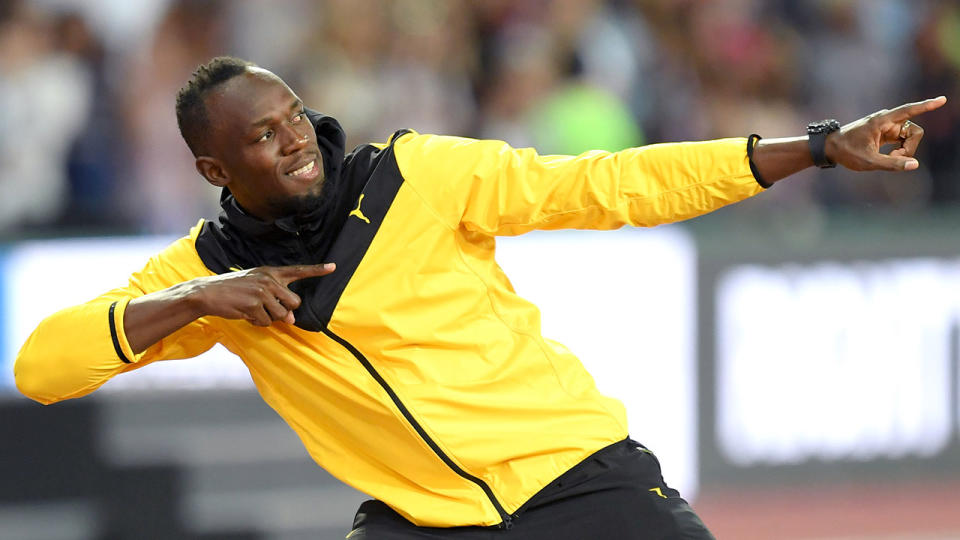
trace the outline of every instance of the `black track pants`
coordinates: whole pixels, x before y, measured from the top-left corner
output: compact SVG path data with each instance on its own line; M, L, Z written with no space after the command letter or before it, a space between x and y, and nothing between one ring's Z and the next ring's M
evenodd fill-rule
M414 526L382 502L373 500L363 503L358 511L348 540L403 540L426 539L493 540L714 540L713 536L679 493L664 483L659 463L655 456L638 443L628 439L603 449L573 468L542 490L518 511L510 529L483 527L430 528Z

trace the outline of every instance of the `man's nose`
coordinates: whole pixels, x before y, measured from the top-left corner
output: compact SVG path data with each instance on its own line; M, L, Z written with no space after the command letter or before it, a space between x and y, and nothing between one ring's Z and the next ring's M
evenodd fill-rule
M284 138L284 143L282 149L284 155L289 155L297 152L303 149L309 142L309 137L306 133L302 134L292 127L286 127L283 134Z

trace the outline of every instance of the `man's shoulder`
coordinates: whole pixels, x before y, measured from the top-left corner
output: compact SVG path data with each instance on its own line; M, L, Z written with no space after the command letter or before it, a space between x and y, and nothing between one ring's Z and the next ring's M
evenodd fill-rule
M187 274L195 274L195 277L210 273L203 264L197 251L196 242L204 228L209 224L206 220L200 219L198 223L189 230L188 234L173 241L151 259L151 263L159 267L174 267L178 273Z
M359 192L365 189L372 177L382 177L384 174L401 177L396 163L395 146L399 140L411 134L416 135L416 132L409 129L402 129L393 133L386 142L378 143L371 142L359 145L345 156L341 173L341 188ZM356 200L356 195L349 197L350 204Z
M392 153L394 144L402 137L406 135L418 135L414 130L408 129L402 129L395 131L385 142L370 142L358 145L351 152L345 156L345 162L348 164L366 159L382 157L386 154Z
M153 255L141 270L131 275L131 282L137 285L144 291L151 292L164 289L173 285L199 277L212 275L203 265L194 246L195 241L204 223L202 219L188 234L168 244L165 248Z

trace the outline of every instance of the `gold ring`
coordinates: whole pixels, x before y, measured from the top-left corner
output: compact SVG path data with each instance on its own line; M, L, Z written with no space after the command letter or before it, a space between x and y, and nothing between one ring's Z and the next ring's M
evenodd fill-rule
M907 119L901 127L899 132L898 139L904 140L908 138L906 132L913 123Z

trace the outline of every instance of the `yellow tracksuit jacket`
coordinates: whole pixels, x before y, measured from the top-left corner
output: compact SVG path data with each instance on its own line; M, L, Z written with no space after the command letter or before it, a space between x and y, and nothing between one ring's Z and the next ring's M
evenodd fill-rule
M538 309L517 295L494 259L495 235L517 235L535 229L614 229L624 225L651 226L697 216L763 191L750 171L744 138L647 146L614 153L595 151L576 156L541 156L531 149L514 149L501 142L399 132L387 145L368 145L348 156L346 169L362 188L329 251L306 262L337 262L338 270L299 292L305 303L297 317L307 328L278 323L263 329L243 321L206 317L197 320L136 355L124 335L123 314L130 299L198 277L229 271L231 251L201 249L210 222L203 222L153 258L122 287L46 318L25 343L15 363L15 382L24 394L44 404L86 395L115 375L161 360L193 357L220 342L244 361L263 399L296 431L314 460L342 481L386 503L415 524L425 526L502 525L539 490L592 453L628 436L624 409L617 400L601 395L577 358L562 345L542 337Z

